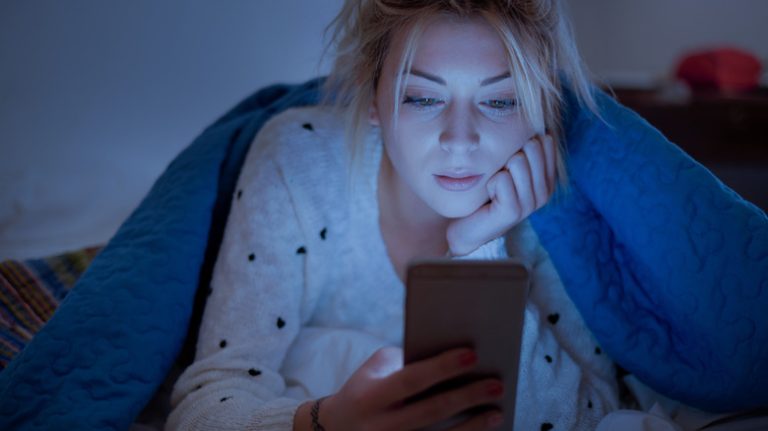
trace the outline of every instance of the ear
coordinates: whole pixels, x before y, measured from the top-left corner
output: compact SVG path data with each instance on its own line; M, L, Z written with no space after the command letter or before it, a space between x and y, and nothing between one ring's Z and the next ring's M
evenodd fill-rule
M380 121L378 109L376 103L376 99L374 98L371 103L369 107L369 125L377 127L381 126Z

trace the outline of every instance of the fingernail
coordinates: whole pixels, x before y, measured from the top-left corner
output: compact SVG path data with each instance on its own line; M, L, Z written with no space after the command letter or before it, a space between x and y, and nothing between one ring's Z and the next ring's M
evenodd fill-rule
M499 383L493 383L489 385L487 389L487 393L492 396L497 397L502 395L504 390L503 385Z
M473 365L477 362L477 356L475 352L474 351L470 351L462 354L459 357L459 364L463 367L467 367Z
M500 425L503 421L503 416L500 414L494 414L489 418L488 423L490 426L494 427Z

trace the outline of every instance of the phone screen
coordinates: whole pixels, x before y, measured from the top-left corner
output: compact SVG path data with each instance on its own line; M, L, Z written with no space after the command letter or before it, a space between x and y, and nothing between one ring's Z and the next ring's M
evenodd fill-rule
M437 385L408 401L413 402L484 377L499 377L504 383L505 391L503 399L495 406L504 412L504 429L512 429L524 312L529 286L528 268L513 259L490 261L448 260L417 262L408 268L406 283L404 358L406 364L435 356L449 349L460 347L473 347L478 355L478 364L473 373ZM429 430L446 429L494 405L468 410L447 423Z

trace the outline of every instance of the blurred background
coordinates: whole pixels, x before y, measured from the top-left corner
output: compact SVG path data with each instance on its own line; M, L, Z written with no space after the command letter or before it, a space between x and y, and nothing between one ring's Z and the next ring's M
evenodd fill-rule
M297 83L328 72L328 62L321 61L324 28L338 10L342 0L164 0L105 1L101 0L0 0L0 259L38 257L106 242L141 200L169 162L218 116L256 89L274 83ZM568 0L579 47L589 68L603 85L610 85L622 102L632 107L749 200L766 209L768 205L768 72L768 0ZM721 48L737 48L765 65L756 79L758 86L739 90L713 88L693 89L675 80L677 64L688 53Z

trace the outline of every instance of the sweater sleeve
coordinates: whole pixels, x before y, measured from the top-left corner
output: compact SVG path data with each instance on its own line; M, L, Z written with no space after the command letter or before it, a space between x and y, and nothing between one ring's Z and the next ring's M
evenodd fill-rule
M458 260L489 260L502 259L508 256L505 250L505 236L501 236L488 242L466 255L460 256L454 256L453 259Z
M171 396L172 412L167 421L166 430L292 430L294 413L301 401L285 397L286 383L280 371L288 350L302 327L302 301L304 297L304 237L281 170L269 156L259 153L258 142L254 142L242 168L215 268L200 330L195 360L178 379Z

